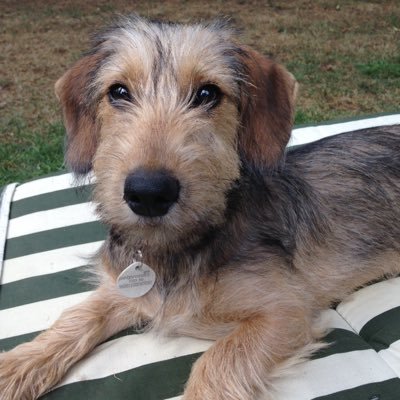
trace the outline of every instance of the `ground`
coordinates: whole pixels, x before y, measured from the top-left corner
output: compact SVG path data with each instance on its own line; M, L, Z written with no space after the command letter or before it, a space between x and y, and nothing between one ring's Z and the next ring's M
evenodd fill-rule
M108 23L114 15L134 12L147 17L185 22L211 19L220 16L229 16L242 33L242 41L286 65L300 83L296 117L296 124L378 113L399 111L400 87L400 5L398 0L388 1L308 1L304 0L268 1L181 1L136 1L128 0L106 1L78 0L49 2L45 0L0 0L0 186L11 181L20 181L62 169L63 131L60 109L54 94L54 83L88 46L90 33Z

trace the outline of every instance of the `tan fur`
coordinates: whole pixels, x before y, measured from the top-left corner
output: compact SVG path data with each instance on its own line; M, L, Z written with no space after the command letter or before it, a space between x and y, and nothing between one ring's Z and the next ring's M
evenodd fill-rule
M68 141L66 161L77 174L93 169L97 180L94 196L100 217L110 228L110 233L99 255L101 266L97 272L99 287L87 301L65 312L53 326L34 340L0 356L0 391L2 400L34 400L55 385L72 365L108 337L124 328L150 320L149 328L168 335L185 335L216 340L215 344L195 363L184 394L184 400L252 400L266 390L271 396L274 377L315 350L323 333L315 322L321 310L372 279L399 272L398 230L392 229L392 239L375 245L382 251L370 258L374 230L388 232L387 219L398 217L394 205L399 193L396 184L388 183L387 209L377 211L373 202L355 197L354 204L362 218L354 221L356 228L370 218L368 242L359 237L345 213L348 205L346 198L355 187L352 176L343 173L339 185L325 177L323 148L308 164L289 157L281 175L285 148L290 136L297 87L293 77L281 66L238 43L231 29L219 24L186 26L153 24L137 17L130 17L98 37L91 52L73 66L56 84L56 91L63 107ZM180 181L179 199L162 217L144 217L133 212L124 199L124 184L129 174L141 168L150 171L166 170ZM143 253L143 260L155 270L157 278L152 291L137 299L124 298L116 289L116 277L135 259L138 249ZM210 83L218 86L224 95L215 108L193 107L192 100L198 88ZM117 106L108 98L113 84L123 84L133 96L129 101ZM377 145L364 145L362 140L355 139L360 147L382 149Z

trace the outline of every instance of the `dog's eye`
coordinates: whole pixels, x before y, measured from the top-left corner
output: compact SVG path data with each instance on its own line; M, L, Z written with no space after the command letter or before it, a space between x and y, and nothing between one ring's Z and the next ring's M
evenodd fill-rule
M108 95L109 99L112 104L122 100L131 102L132 99L128 89L127 88L127 87L121 84L114 84L109 88Z
M192 107L198 107L203 105L208 106L209 109L213 108L219 104L222 98L222 93L219 87L213 84L206 84L198 89L194 96L192 103Z

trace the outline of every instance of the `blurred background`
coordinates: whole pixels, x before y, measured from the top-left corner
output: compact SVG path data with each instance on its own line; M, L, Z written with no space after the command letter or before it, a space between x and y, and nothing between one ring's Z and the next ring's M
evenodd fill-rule
M183 22L208 20L220 16L229 16L242 33L242 41L282 63L294 74L300 84L295 124L299 125L328 120L400 111L400 4L399 0L385 1L330 1L326 0L244 1L184 1L172 0L168 1L88 0L54 1L0 0L0 187L8 182L21 181L63 169L63 127L60 109L54 94L54 83L89 45L89 34L108 24L114 15L134 12L146 17Z

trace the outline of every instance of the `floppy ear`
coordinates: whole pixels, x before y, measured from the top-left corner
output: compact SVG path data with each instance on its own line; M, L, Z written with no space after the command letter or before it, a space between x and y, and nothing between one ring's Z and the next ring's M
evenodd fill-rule
M246 87L242 96L242 112L241 119L242 127L239 137L239 147L244 161L256 168L276 166L283 156L285 149L290 137L294 118L294 106L297 88L297 83L294 77L282 66L268 59L250 48L244 48L243 61L247 77Z
M62 105L64 120L66 131L66 142L65 159L67 164L75 174L86 174L92 169L92 160L96 150L98 138L98 123L95 112L96 108L90 98L90 84L101 59L99 54L95 53L83 57L72 66L55 84L55 92Z

